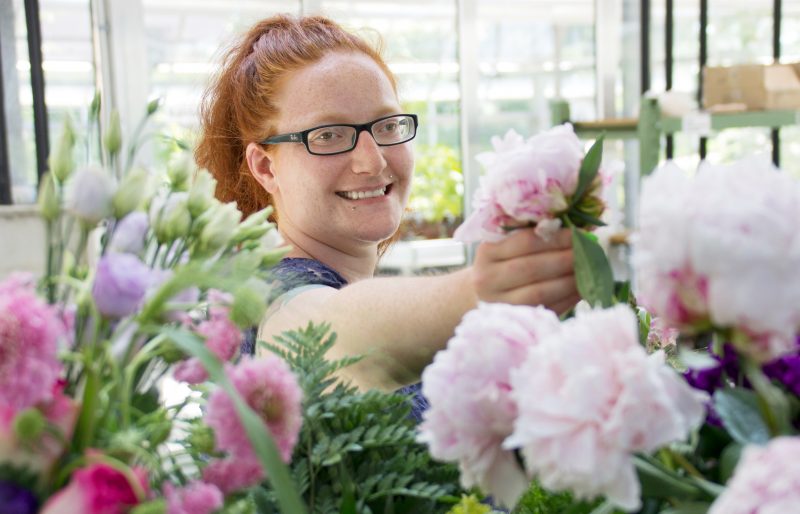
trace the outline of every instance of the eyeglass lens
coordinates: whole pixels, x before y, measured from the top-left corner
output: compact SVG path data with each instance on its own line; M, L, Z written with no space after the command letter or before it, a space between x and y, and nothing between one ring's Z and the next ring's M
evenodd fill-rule
M308 146L312 152L321 154L342 152L354 148L358 136L356 127L343 126L330 126L317 129L308 133ZM390 118L379 120L371 125L370 131L378 145L390 145L402 143L413 138L415 129L413 119L409 116L395 116Z

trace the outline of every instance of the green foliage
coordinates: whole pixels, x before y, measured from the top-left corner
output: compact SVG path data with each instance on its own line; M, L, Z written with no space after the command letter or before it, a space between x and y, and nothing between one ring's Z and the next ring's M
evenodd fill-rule
M550 492L541 487L538 483L532 482L531 486L522 497L513 511L513 514L546 514L568 512L571 514L589 514L592 510L594 504L576 503L571 494L566 492L556 493Z
M416 150L415 173L409 207L415 215L427 221L436 222L461 217L464 188L460 158L455 148L440 144L428 146L418 146Z
M345 512L360 513L425 513L446 512L459 494L457 468L432 461L424 446L415 441L415 426L409 415L411 408L410 399L402 395L371 390L363 393L350 385L337 380L337 372L361 360L357 357L326 361L325 356L337 337L329 332L330 326L309 324L305 329L286 332L276 338L274 343L259 342L287 361L298 376L304 395L304 422L291 464L293 478L311 513ZM273 491L267 485L253 496L261 512L277 512Z
M458 504L453 507L447 514L489 514L492 509L488 505L480 503L479 499L472 495L468 496L464 495Z

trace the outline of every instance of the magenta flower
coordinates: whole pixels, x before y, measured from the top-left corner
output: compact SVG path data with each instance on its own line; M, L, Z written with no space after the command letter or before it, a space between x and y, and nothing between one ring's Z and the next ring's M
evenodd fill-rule
M13 413L53 399L52 390L63 368L57 357L59 340L64 338L65 330L57 311L36 296L31 285L19 276L13 276L0 283L0 407L6 407Z
M164 487L164 491L167 504L167 514L211 514L216 510L223 506L223 494L217 486L199 481L194 481L179 489L175 489L171 484L167 483Z
M230 361L238 352L242 339L241 331L228 317L228 311L226 307L217 306L210 309L211 318L200 323L194 330L198 334L205 337L207 346L212 353L223 362ZM207 372L199 359L193 357L177 364L174 373L176 380L183 381L192 384L198 384L208 379Z
M423 372L423 393L430 405L419 428L419 441L427 443L432 456L438 459L458 462L464 487L478 486L507 506L513 505L529 484L512 451L503 449L500 444L512 433L518 405L511 395L510 372L524 361L528 353L547 334L559 329L559 321L554 313L542 307L516 306L503 304L481 303L478 308L466 314L446 349L437 353L433 362Z
M107 464L96 462L74 472L68 485L49 499L40 514L123 514L129 511L130 507L135 506L145 499L148 493L148 483L145 471L140 468L134 468L130 476Z
M744 451L726 488L710 507L709 514L748 514L757 513L772 514L796 512L800 503L800 437L779 437L772 440L765 446L747 446Z
M110 318L121 318L134 313L141 304L151 280L151 269L146 265L135 255L123 253L107 253L99 261L92 291L92 295L99 311L103 315Z
M627 306L619 305L610 309L579 312L576 317L562 323L561 329L546 336L529 352L526 360L511 372L511 396L518 406L519 414L514 423L514 432L504 443L504 448L521 450L527 471L545 487L552 490L569 490L578 498L587 499L602 496L623 509L636 510L640 504L640 488L634 468L633 453L649 453L672 442L683 440L705 417L706 394L692 389L666 364L663 350L649 356L638 342L637 318Z
M546 237L560 227L558 216L567 209L569 200L576 190L583 153L582 145L569 124L555 127L526 141L511 129L502 140L496 137L491 140L496 152L481 154L477 157L488 171L475 195L475 210L456 231L455 238L463 242L498 241L504 237L508 228L536 224L539 236Z
M302 393L295 376L284 361L273 354L263 358L245 360L234 366L228 365L226 372L236 389L250 407L261 417L272 436L282 458L286 462L290 461L293 449L297 441L302 421L301 401ZM208 402L208 409L205 421L214 431L217 450L225 452L234 459L254 459L252 446L235 410L232 400L222 389L217 389L211 395Z
M252 486L261 483L265 478L264 471L258 459L253 456L237 458L214 459L203 469L203 480L207 483L215 486L226 495Z

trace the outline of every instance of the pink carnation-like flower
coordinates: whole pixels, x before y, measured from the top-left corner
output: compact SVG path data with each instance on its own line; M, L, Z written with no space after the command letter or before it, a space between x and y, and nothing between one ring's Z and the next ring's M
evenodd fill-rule
M504 443L505 449L519 448L525 460L526 469L550 490L570 490L579 498L591 498L603 495L616 505L631 510L638 508L640 487L636 476L632 455L637 452L651 452L671 442L683 439L704 420L706 395L690 388L665 362L663 351L648 356L638 342L637 319L628 307L620 305L610 309L585 312L563 323L560 330L546 336L530 350L525 362L511 372L511 397L518 404L519 414L514 424L514 432Z
M201 322L194 331L206 338L206 345L212 353L224 362L230 360L236 355L241 344L242 335L240 330L227 316L227 309L214 308L211 319ZM198 384L208 379L207 372L198 358L191 358L177 364L174 373L175 379L192 384Z
M211 514L216 510L223 506L224 500L223 494L217 486L199 481L194 481L179 489L174 488L171 484L167 483L164 488L164 491L167 504L167 514Z
M461 472L461 482L466 487L477 485L506 505L513 505L528 486L528 481L511 451L501 448L502 441L512 432L518 406L510 395L509 372L523 362L529 351L547 334L558 329L559 321L554 313L542 307L516 306L503 304L481 303L478 308L466 314L446 349L438 353L422 375L423 393L430 405L419 428L419 441L427 443L432 456L438 459L458 462Z
M797 511L800 504L800 437L779 437L772 440L765 446L747 446L744 450L735 470L724 491L711 506L708 514L783 514Z
M797 221L800 217L800 182L762 161L748 160L724 166L703 164L693 178L673 164L665 165L644 181L640 201L639 228L634 238L633 268L637 279L637 300L649 311L663 318L667 324L689 332L712 325L717 328L734 329L748 336L751 342L744 350L757 359L766 361L795 350L794 337L800 329L800 234L797 229Z
M52 398L48 401L37 405L38 409L50 426L58 431L57 435L45 430L33 444L23 444L19 439L13 428L15 413L10 407L0 405L0 461L6 464L17 465L34 472L48 472L65 448L65 443L69 441L72 435L80 406L71 398L63 393L65 385L65 381L58 381L52 388Z
M140 468L134 468L130 476L107 464L100 462L96 462L74 472L68 485L51 497L42 509L41 514L122 514L129 511L130 507L138 504L145 499L148 493L148 481L145 471Z
M523 226L536 223L539 236L546 237L560 227L556 216L567 208L569 198L576 190L583 151L582 145L569 124L555 127L526 141L511 129L503 139L493 138L494 153L480 154L477 158L488 169L475 196L475 210L456 231L455 238L463 242L497 241L503 238L508 227Z
M274 355L269 355L263 358L246 359L235 366L228 365L226 371L236 389L246 402L264 421L274 440L284 462L290 461L293 449L297 441L302 421L301 401L302 393L295 376L291 371L285 361ZM233 458L254 458L252 446L236 412L233 402L224 390L216 389L209 398L206 422L215 432L216 449L226 452Z
M59 340L64 338L65 330L57 311L36 296L31 283L19 276L13 276L0 283L0 406L6 406L14 413L42 402L46 402L52 399L53 386L59 378L62 368L57 356Z
M215 486L226 495L252 486L261 483L265 478L264 471L259 461L253 456L248 457L217 459L211 461L203 470L203 480L206 482Z

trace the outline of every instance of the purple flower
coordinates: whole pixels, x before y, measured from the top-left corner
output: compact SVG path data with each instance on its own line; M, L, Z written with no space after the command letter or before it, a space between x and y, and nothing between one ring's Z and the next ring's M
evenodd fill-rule
M149 221L146 213L139 211L135 211L124 217L117 225L114 231L110 244L110 248L116 252L138 254L143 250L145 241L145 236L149 227Z
M121 253L109 253L99 260L92 294L99 312L105 316L113 318L121 318L134 312L142 301L150 281L151 271L136 255Z
M38 509L38 501L34 495L29 491L13 483L4 481L0 481L0 505L3 514L35 514Z

